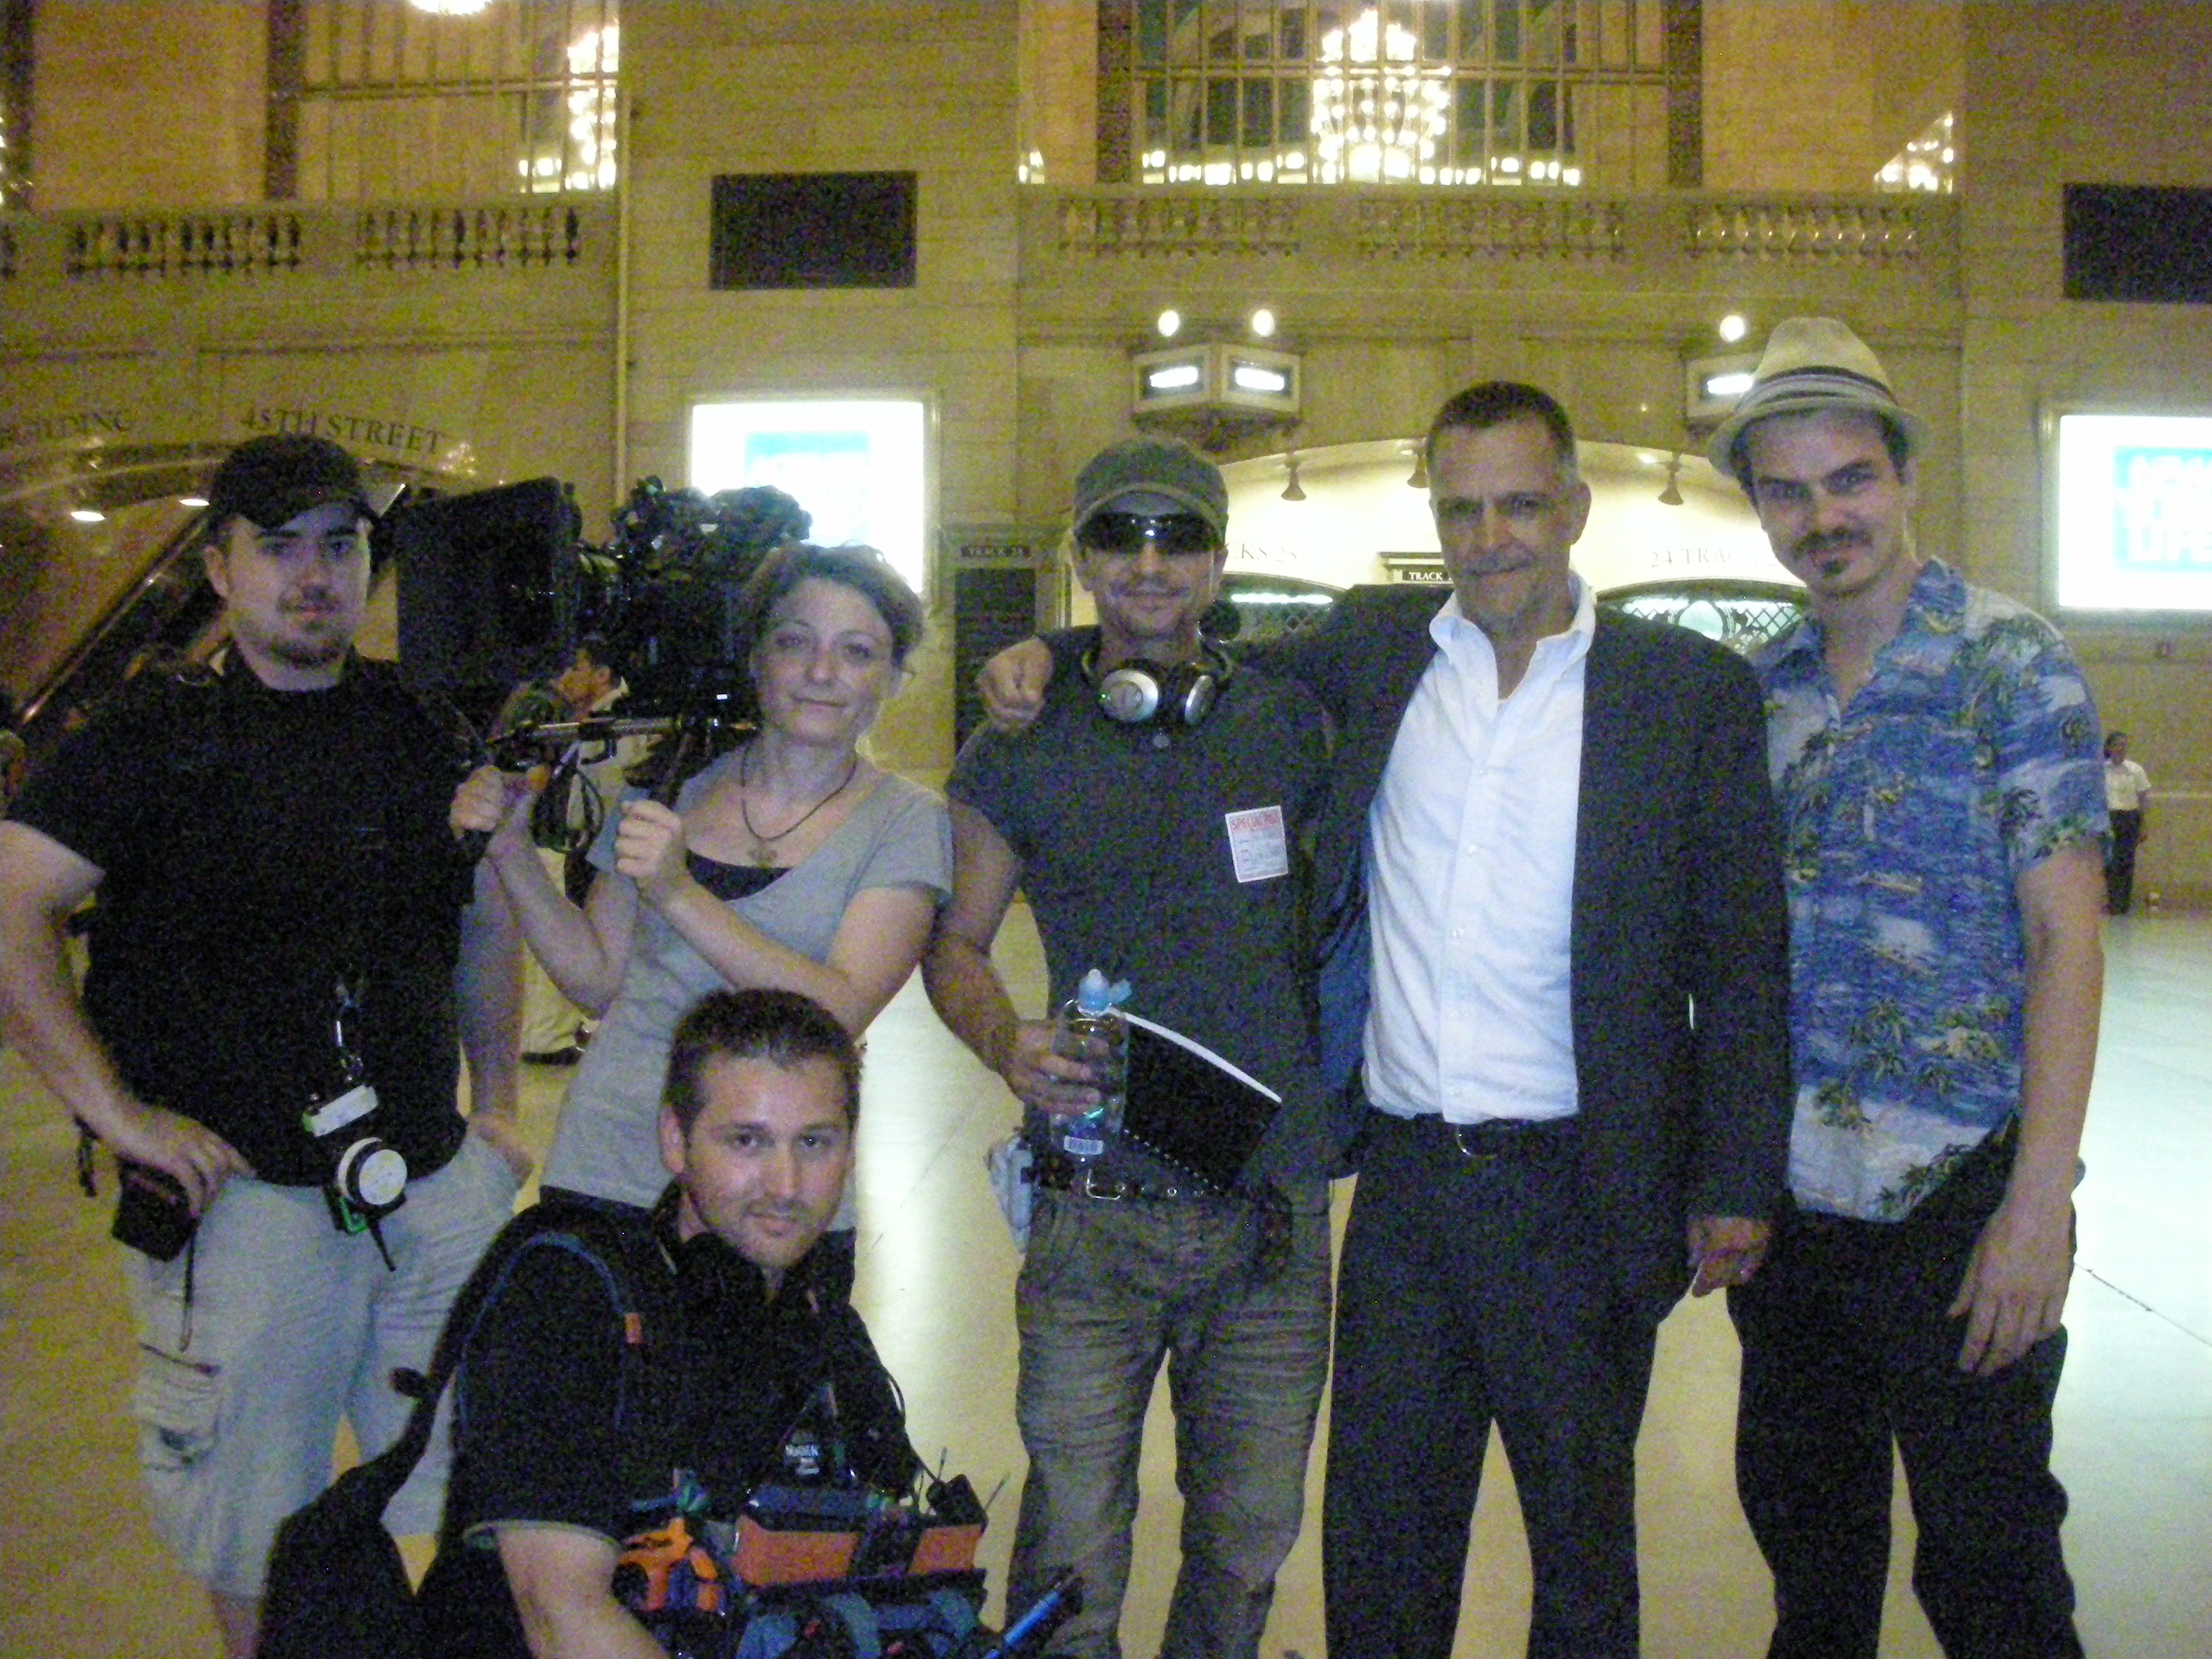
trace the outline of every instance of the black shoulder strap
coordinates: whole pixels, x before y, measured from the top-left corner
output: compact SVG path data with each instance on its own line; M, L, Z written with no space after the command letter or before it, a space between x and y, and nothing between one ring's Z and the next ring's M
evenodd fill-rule
M624 1358L620 1421L647 1409L645 1352L648 1333L662 1324L667 1301L651 1288L655 1275L635 1271L630 1259L635 1253L622 1235L631 1230L586 1207L541 1202L515 1216L496 1237L453 1302L427 1373L396 1372L392 1382L416 1401L405 1427L394 1443L362 1468L380 1494L380 1510L403 1486L428 1446L439 1401L458 1370L486 1311L507 1284L521 1256L534 1248L562 1248L599 1272L623 1325ZM648 1285L646 1299L637 1294L640 1283Z

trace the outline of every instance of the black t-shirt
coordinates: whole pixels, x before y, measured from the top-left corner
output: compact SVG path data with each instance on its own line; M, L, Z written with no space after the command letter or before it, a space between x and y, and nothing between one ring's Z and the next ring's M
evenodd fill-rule
M325 1161L298 1121L336 1077L331 1027L342 976L362 983L356 1042L380 1102L379 1128L419 1175L438 1169L457 1149L465 1127L457 1111L458 1032L453 979L471 872L447 825L447 810L467 760L452 730L401 685L391 665L354 659L334 690L286 693L266 689L234 654L228 671L210 684L143 674L38 770L9 813L100 867L83 998L88 1018L132 1092L204 1123L228 1139L267 1181L305 1186L322 1180Z
M757 1271L711 1235L677 1243L666 1199L651 1221L607 1217L581 1237L586 1249L542 1244L520 1255L508 1279L483 1311L455 1382L454 1451L435 1600L450 1654L522 1656L520 1625L495 1550L498 1522L525 1522L580 1528L618 1543L640 1528L641 1508L669 1497L677 1468L692 1473L717 1516L733 1516L751 1489L775 1469L783 1439L822 1377L831 1377L854 1466L873 1486L902 1491L920 1466L906 1438L896 1390L846 1297L845 1268L818 1248L789 1273L772 1302ZM616 1273L661 1275L658 1285L623 1281L644 1312L641 1361L625 1358L623 1314L589 1248L610 1229L624 1229Z
M1133 985L1128 1010L1190 1036L1283 1094L1284 1104L1245 1175L1324 1176L1334 1164L1300 987L1301 835L1322 802L1327 765L1323 713L1310 696L1291 683L1243 667L1232 673L1204 721L1188 732L1116 725L1099 712L1094 690L1080 673L1056 672L1038 722L1020 735L980 726L962 749L946 785L947 796L982 813L1024 863L1021 876L1045 948L1054 1008L1073 997L1078 980L1092 966ZM1142 1152L1116 1147L1108 1162L1144 1179L1159 1176Z

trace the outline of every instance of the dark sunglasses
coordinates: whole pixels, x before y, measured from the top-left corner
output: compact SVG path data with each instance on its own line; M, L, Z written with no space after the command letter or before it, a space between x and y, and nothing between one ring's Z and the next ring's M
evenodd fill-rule
M1218 544L1214 531L1206 520L1194 514L1180 514L1158 517L1118 513L1103 513L1094 515L1085 523L1079 537L1079 544L1088 550L1120 555L1134 555L1149 540L1165 556L1185 556L1213 551Z

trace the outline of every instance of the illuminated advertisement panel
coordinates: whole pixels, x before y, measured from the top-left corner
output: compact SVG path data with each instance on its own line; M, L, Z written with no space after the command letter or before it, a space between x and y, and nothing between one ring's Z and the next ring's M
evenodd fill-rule
M2057 605L2066 610L2212 612L2212 416L2067 414L2058 416L2056 447L2057 526L2054 560Z
M691 487L708 493L768 484L790 494L812 517L810 538L818 544L863 543L878 549L918 593L926 592L925 404L915 399L855 398L852 399L745 399L696 404L691 410L689 465Z

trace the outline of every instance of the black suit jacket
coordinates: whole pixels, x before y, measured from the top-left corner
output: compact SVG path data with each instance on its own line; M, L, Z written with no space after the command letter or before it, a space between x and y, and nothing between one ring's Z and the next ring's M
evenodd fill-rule
M1792 1107L1789 1063L1787 925L1780 866L1781 825L1766 775L1762 702L1749 666L1730 652L1685 629L1601 612L1587 661L1571 946L1571 1007L1586 1194L1624 1291L1657 1318L1687 1286L1686 1222L1691 1215L1765 1216L1783 1188ZM1428 629L1444 591L1413 586L1352 589L1316 628L1255 653L1317 693L1338 726L1331 793L1315 833L1316 892L1340 914L1364 918L1362 866L1369 812L1405 709L1436 648ZM1337 931L1358 971L1347 975L1359 1006L1328 1010L1336 1023L1364 1016L1366 931L1359 925Z

